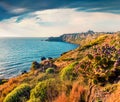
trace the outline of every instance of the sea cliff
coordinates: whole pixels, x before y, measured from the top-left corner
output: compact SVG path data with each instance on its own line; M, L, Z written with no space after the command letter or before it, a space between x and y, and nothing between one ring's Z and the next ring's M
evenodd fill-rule
M119 97L120 91L120 82L119 84L120 78L120 35L119 33L111 34L106 34L103 33L99 34L93 34L81 35L73 34L63 35L59 37L63 41L76 43L76 38L78 43L81 45L77 49L69 51L63 54L58 58L54 59L51 58L43 59L42 62L33 62L31 66L30 72L24 73L21 75L14 78L9 79L8 81L1 85L0 86L0 102L47 102L45 101L52 102L106 102L118 102L120 101ZM68 40L70 39L75 39L73 40Z
M62 34L61 36L57 37L50 37L46 40L49 41L59 41L72 43L77 44L81 44L81 41L86 39L89 40L97 38L99 35L106 34L114 34L114 32L95 32L91 30L90 30L86 32L76 33Z

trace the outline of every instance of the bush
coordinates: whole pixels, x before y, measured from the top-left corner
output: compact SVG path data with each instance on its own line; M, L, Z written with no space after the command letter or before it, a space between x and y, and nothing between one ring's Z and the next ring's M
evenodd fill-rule
M6 79L0 79L0 85L3 84L9 80Z
M48 68L47 70L46 68L46 73L49 74L55 73L54 72L54 68Z
M31 70L35 70L39 68L40 66L41 65L37 62L36 61L32 62Z
M61 89L60 86L60 84L53 79L49 79L38 83L36 86L32 91L31 89L31 93L29 102L35 102L33 101L32 100L39 100L39 102L44 102L48 101L53 102L51 101L55 99L55 97L57 97L60 91L59 89ZM38 101L34 101L36 102Z
M24 98L24 101L28 99L29 98L30 88L28 84L22 84L16 88L5 97L4 102L22 102Z
M95 56L95 60L98 61L102 60L101 59L101 56L97 55L99 56Z
M94 59L93 58L92 54L89 54L87 55L90 60Z
M95 74L95 79L94 77L93 82L94 84L98 84L98 83L102 86L103 84L104 86L107 81L105 77L105 76L97 74L96 76Z
M65 61L73 61L75 59L73 58L66 58L61 60Z
M62 80L74 80L76 76L76 73L74 73L74 68L76 64L77 64L79 63L75 62L62 69L61 73L60 71L60 76Z

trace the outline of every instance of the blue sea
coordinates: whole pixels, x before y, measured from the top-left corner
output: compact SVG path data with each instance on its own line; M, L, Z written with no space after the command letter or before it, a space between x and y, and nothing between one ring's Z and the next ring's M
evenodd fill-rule
M21 74L21 72L25 70L28 71L30 70L31 63L34 61L36 61L40 62L41 57L43 57L43 56L47 58L48 57L56 58L60 56L62 53L76 48L78 45L62 42L53 42L45 41L45 38L0 38L0 79L3 78L9 78L14 77L20 74Z

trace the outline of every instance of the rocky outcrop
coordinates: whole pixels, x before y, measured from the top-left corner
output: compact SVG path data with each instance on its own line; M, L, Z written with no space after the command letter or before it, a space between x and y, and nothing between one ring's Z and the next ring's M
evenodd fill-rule
M43 60L39 63L35 61L32 63L31 70L39 70L41 72L45 72L46 69L51 68L56 68L57 66L53 63L52 59L46 59L44 60Z
M68 42L72 43L79 44L78 42L80 42L80 41L90 37L91 38L95 38L101 34L113 34L116 32L95 32L91 30L90 30L86 32L76 33L64 34L58 37L50 37L45 41L57 41ZM117 32L118 35L120 32Z
M50 37L46 40L49 41L58 41L67 42L71 42L76 40L80 40L85 38L89 36L93 36L93 34L95 34L93 31L89 30L88 32L78 33L64 34L58 37Z

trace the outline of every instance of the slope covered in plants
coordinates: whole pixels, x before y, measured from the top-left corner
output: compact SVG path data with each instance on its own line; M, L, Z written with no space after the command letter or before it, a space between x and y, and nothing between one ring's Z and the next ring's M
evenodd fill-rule
M38 62L34 62L32 63L30 72L26 73L23 74L14 78L9 79L8 81L0 85L0 102L5 102L9 99L10 101L8 102L18 102L8 98L11 96L13 97L17 97L20 102L62 102L114 102L114 100L118 100L118 101L115 102L119 102L119 91L120 83L119 84L120 78L120 34L98 34L100 35L90 36L76 42L80 44L78 48L62 54L59 58L55 59L46 59L39 63ZM21 93L16 93L19 89ZM21 95L24 91L24 97ZM22 88L21 87L22 85L26 87ZM28 86L25 85L27 84Z

